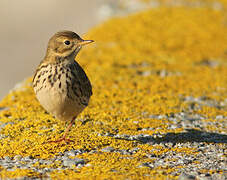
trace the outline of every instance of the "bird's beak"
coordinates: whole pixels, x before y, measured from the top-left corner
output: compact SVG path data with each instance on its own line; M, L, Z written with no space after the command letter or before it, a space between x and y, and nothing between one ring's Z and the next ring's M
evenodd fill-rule
M83 46L91 43L95 41L91 40L81 40L83 41L79 42L79 45Z

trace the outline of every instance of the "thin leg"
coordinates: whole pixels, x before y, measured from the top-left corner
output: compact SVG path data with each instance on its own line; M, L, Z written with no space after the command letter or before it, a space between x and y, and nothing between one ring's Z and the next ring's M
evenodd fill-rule
M75 119L74 117L67 127L62 138L59 139L54 141L48 141L48 143L57 143L63 141L67 142L65 143L74 142L71 140L66 138L67 135L75 121Z

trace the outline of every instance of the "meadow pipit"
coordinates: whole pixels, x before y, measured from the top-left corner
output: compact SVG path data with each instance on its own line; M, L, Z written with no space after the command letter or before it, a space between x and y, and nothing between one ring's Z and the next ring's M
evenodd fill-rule
M49 142L58 142L63 141L70 142L71 140L65 138L67 134L74 122L79 113L81 113L86 106L88 106L89 100L92 93L92 87L90 82L87 76L82 68L75 60L76 55L81 49L81 47L94 41L92 40L83 40L80 36L75 33L71 31L60 31L62 32L57 32L54 36L50 38L47 49L45 58L41 62L37 69L33 79L33 86L36 96L40 103L47 111L53 115L58 119L69 123L62 138L58 140Z

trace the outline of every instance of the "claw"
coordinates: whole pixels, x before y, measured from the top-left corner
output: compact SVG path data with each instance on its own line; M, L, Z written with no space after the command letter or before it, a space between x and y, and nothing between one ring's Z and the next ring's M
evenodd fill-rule
M70 123L66 129L64 134L62 138L59 139L54 141L49 141L45 143L59 143L63 141L66 143L75 142L69 139L66 139L66 137L68 133L74 122L75 118L73 118L73 119Z

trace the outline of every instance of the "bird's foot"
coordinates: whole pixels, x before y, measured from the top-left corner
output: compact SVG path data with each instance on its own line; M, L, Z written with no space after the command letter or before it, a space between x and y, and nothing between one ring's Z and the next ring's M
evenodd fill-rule
M67 137L63 137L59 139L54 141L49 141L46 143L59 143L63 141L66 143L75 142L71 140L66 138Z

